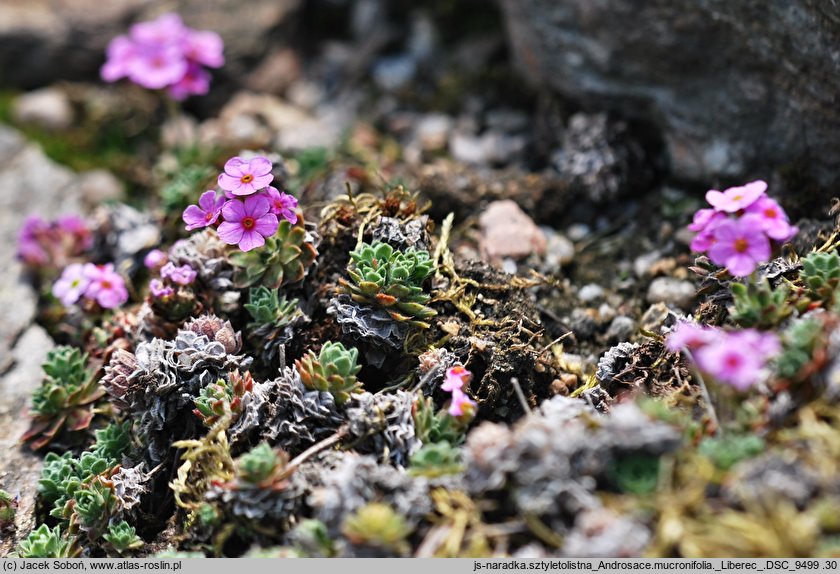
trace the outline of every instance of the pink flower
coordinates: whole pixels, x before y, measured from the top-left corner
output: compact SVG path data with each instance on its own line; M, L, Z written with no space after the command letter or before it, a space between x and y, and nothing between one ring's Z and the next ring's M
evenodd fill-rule
M469 398L464 392L459 389L454 391L453 391L450 405L447 412L454 417L458 417L471 414L476 405L476 403Z
M763 361L751 349L735 347L727 341L704 347L696 352L694 356L699 368L713 377L719 382L730 385L740 391L744 391L757 383L760 379L760 372L763 366Z
M229 200L222 209L222 214L225 220L218 228L218 233L221 239L229 244L237 244L242 251L249 251L265 244L264 238L271 236L277 231L279 224L276 216L270 212L270 202L263 196L251 196L244 199L244 203L238 200Z
M706 195L706 200L715 208L720 211L734 213L749 206L765 194L767 187L767 183L761 180L746 184L745 186L729 188L723 192L715 190L708 191Z
M192 230L214 224L218 219L225 201L224 197L216 197L216 191L209 190L203 193L200 197L197 205L191 205L186 208L182 216L183 221L187 224L186 229Z
M171 97L176 100L181 101L192 95L204 95L209 92L210 84L210 74L203 68L197 64L190 63L184 75L174 84L170 86L168 90Z
M798 231L798 228L790 225L788 217L782 207L774 200L768 197L762 197L746 208L746 213L750 213L758 215L761 219L764 231L770 238L783 243L793 238Z
M123 278L115 272L113 264L101 265L88 264L84 265L84 275L90 281L83 295L87 298L95 300L102 308L111 309L120 306L128 300L128 293Z
M31 216L26 218L19 233L18 240L18 257L27 264L34 265L38 265L46 263L49 259L47 253L42 246L40 240L48 234L50 229L50 224L42 218L37 216Z
M151 294L157 298L162 298L171 296L174 292L174 288L165 285L160 279L152 279L149 285Z
M694 349L711 343L719 338L719 334L716 330L687 321L680 321L668 335L666 341L666 348L672 352L678 352L685 348Z
M90 280L85 274L83 265L79 263L75 263L68 266L64 269L61 276L54 284L52 290L53 295L60 300L65 307L69 307L78 301L82 296L90 284Z
M248 161L240 157L234 157L228 160L224 167L225 172L218 177L218 184L224 190L229 191L238 196L250 195L266 187L275 177L271 174L272 164L266 157L258 156Z
M472 374L465 367L458 365L447 370L445 380L441 387L442 390L449 392L461 391L466 384L470 381Z
M167 260L167 255L162 251L158 249L153 249L148 252L144 258L144 266L148 269L156 269L162 266Z
M293 196L284 192L280 192L275 188L270 186L265 190L265 194L271 205L271 212L284 218L292 224L297 223L297 217L295 210L298 205L298 200Z
M222 38L216 33L211 31L197 31L188 29L186 36L183 41L184 54L190 60L195 63L212 68L220 68L224 63L223 47L224 47Z
M163 266L160 272L162 278L166 278L180 285L187 285L191 283L195 280L197 273L188 265L177 267L171 262L170 262Z
M219 67L224 63L222 39L214 32L193 30L185 26L178 15L169 13L161 16L155 20L136 24L131 27L128 35L115 38L108 44L107 59L100 72L102 79L111 82L124 78L150 89L169 89L173 99L183 99L190 95L208 93L210 78L204 67Z
M709 250L709 258L717 265L725 266L733 276L746 276L753 272L759 263L769 260L771 253L771 248L769 240L765 234L763 224L760 218L754 214L747 214L739 219L723 221L714 229L714 243Z
M714 243L714 231L720 223L727 220L726 214L710 209L701 209L696 213L692 224L687 227L690 230L699 232L693 239L690 246L693 251L700 252L706 252Z

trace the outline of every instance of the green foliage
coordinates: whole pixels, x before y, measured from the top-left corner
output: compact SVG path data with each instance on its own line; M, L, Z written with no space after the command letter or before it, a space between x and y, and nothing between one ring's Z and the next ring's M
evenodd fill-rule
M377 502L371 502L360 508L345 520L342 530L345 536L354 544L374 546L398 552L404 551L407 545L405 540L412 530L403 517L388 504Z
M750 282L746 284L733 282L730 287L733 295L734 305L730 310L730 315L734 322L743 327L751 327L763 329L774 327L778 325L794 311L788 301L789 290L783 286L773 291L766 279L756 283Z
M305 228L302 211L297 211L297 222L293 224L286 220L281 221L277 232L271 237L266 238L264 246L247 252L236 252L231 257L231 261L237 268L236 280L237 286L241 288L260 284L271 288L275 288L301 281L317 256L317 251Z
M294 158L298 164L298 168L295 177L300 183L305 184L325 171L328 165L329 159L329 151L323 147L314 147L301 150Z
M50 515L57 518L68 518L72 511L67 502L72 501L81 487L97 476L106 472L116 466L118 460L105 458L91 451L86 451L77 459L73 458L72 453L65 453L60 456L54 453L47 453L38 486L39 494L46 505L52 508Z
M16 499L4 490L0 489L0 531L9 526L14 525L15 515L16 515L17 503Z
M74 496L75 503L72 509L78 519L79 524L87 533L89 539L95 540L103 533L117 505L118 501L112 484L101 477L96 477L89 482L83 484L76 492Z
M26 539L21 541L16 552L19 557L24 558L63 558L72 556L71 545L68 541L62 539L61 529L58 525L51 529L44 523L40 527L30 532Z
M782 337L783 349L777 360L777 373L781 378L796 379L804 367L811 362L814 350L822 335L822 323L817 319L801 319L791 324L784 333Z
M331 557L335 555L335 549L333 540L326 525L319 520L313 519L305 519L298 524L289 535L289 539L294 541L296 549L303 554L314 557Z
M340 283L343 289L357 303L384 308L394 320L425 328L430 327L426 320L436 315L435 311L425 305L430 301L430 295L424 292L422 287L425 280L435 269L427 251L408 249L404 252L396 251L387 243L377 242L372 245L363 243L350 253L351 261L347 269L350 281L341 278Z
M92 454L109 461L119 462L128 451L131 446L131 431L132 425L129 420L121 424L113 423L103 429L95 431L96 441L91 450Z
M172 174L172 178L162 185L160 189L160 195L165 213L180 213L189 205L194 202L194 198L197 190L209 189L212 185L216 171L212 166L205 164L182 165Z
M411 456L408 473L414 476L424 476L430 478L460 473L464 468L461 459L459 450L446 441L425 444Z
M45 375L41 385L33 394L32 400L33 404L32 410L35 416L30 429L23 435L23 440L31 443L32 448L36 450L45 446L65 427L70 431L80 431L88 428L94 415L93 404L106 393L86 368L87 356L74 347L60 346L50 351L42 367Z
M800 279L807 290L810 298L820 301L829 306L833 306L835 302L837 289L840 284L840 255L834 251L830 253L813 252L801 260L802 268L800 275Z
M288 462L288 457L285 452L274 450L268 443L262 442L237 460L237 478L248 485L264 487L272 484L281 479Z
M117 554L122 554L128 551L137 549L143 546L143 541L136 533L136 529L124 520L110 526L108 530L103 536L103 538Z
M342 404L349 400L351 393L361 390L361 384L356 377L362 367L357 364L358 356L358 350L354 348L347 349L340 343L335 343L328 341L322 347L317 356L311 351L301 359L295 361L297 370L305 387L323 392L328 392L332 394L337 404Z
M33 411L41 415L51 416L59 414L67 407L69 397L84 387L91 377L90 373L86 370L87 355L83 355L77 348L66 346L59 346L49 352L46 361L42 366L45 376L41 386L33 393Z
M279 328L291 323L299 311L297 298L287 301L285 296L279 296L279 291L275 288L271 289L261 286L250 290L249 303L244 306L254 320L248 327L257 327L270 324Z
M196 511L196 514L199 524L206 527L214 527L218 525L221 517L219 511L212 505L205 502L200 505Z
M764 440L757 436L749 434L741 436L728 436L720 438L705 438L698 446L698 453L708 458L720 469L725 471L730 469L741 461L754 457L763 452L766 446Z
M658 483L659 469L660 462L658 457L640 453L623 456L612 462L608 469L608 476L615 486L622 492L637 495L646 495L655 491Z
M233 414L235 420L242 411L242 398L253 389L253 378L247 370L243 376L237 371L230 374L228 382L221 378L215 383L211 383L201 389L199 396L194 400L195 408L193 413L200 418L206 426L211 427L223 416L227 413Z
M413 415L416 435L419 440L425 444L445 442L455 446L460 445L465 439L466 426L464 422L442 410L435 410L433 399L420 397L416 401Z

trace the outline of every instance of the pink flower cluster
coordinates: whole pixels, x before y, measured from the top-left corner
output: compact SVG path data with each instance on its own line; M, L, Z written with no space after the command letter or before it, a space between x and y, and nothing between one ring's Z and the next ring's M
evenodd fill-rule
M224 192L224 198L211 189L202 194L197 205L188 206L182 216L188 231L214 225L222 218L218 228L219 237L226 243L239 246L242 251L248 251L263 246L266 238L274 235L279 227L278 215L293 224L297 222L297 199L269 185L273 179L271 162L266 157L258 156L250 160L237 157L229 159L224 166L224 172L218 178L218 184Z
M477 404L467 396L463 389L470 381L472 375L467 369L462 366L456 366L447 370L445 380L441 387L445 391L452 392L452 399L448 411L451 416L456 417L472 414Z
M81 255L92 246L92 236L87 224L81 217L70 215L60 217L51 223L36 215L26 218L19 234L18 243L18 256L21 261L32 266L38 266L50 264L61 267L67 259Z
M159 267L160 277L151 279L149 287L152 296L159 299L164 299L174 295L177 288L175 285L185 286L194 282L197 276L197 272L189 265L176 266L171 262L167 262ZM153 258L155 262L162 261L161 257L166 257L161 251L159 256ZM150 266L150 269L155 269L155 266Z
M136 24L131 27L128 35L115 37L107 47L107 59L101 70L101 77L109 83L125 78L148 89L168 89L170 95L180 101L191 95L203 95L209 91L210 75L205 68L218 68L224 64L223 41L219 35L211 31L196 31L185 26L178 14L170 13L161 16L155 20Z
M97 302L103 309L112 309L120 306L128 300L128 294L124 280L114 269L114 264L99 265L74 263L66 267L61 276L54 284L52 290L53 295L59 299L65 307L69 307L76 303L82 298Z
M708 254L711 261L717 265L726 267L732 275L741 277L750 275L760 263L768 261L771 256L773 242L782 243L788 241L798 232L798 228L790 224L787 214L777 202L766 195L767 183L759 180L740 187L734 187L723 191L709 190L705 198L712 207L697 211L688 229L697 233L690 246L695 251Z
M690 350L698 368L719 382L729 385L739 391L745 391L761 381L764 375L763 371L768 362L780 352L782 346L777 336L752 329L730 331L681 321L667 337L666 346L672 353L686 349Z

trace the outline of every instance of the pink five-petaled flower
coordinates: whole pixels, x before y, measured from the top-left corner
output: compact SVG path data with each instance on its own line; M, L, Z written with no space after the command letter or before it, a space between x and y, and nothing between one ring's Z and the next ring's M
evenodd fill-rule
M270 186L265 190L265 194L271 205L271 212L278 216L282 217L292 224L297 223L297 217L295 210L298 205L298 200L293 196L284 192L280 192L275 188Z
M448 392L453 392L462 390L464 386L468 383L472 376L471 372L466 369L465 367L458 365L447 370L444 382L441 386L441 389Z
M666 348L672 352L677 352L687 348L691 350L711 343L719 338L716 330L687 321L680 321L667 336L666 343Z
M722 192L715 190L708 191L706 195L706 200L717 210L730 213L734 213L746 208L763 196L767 189L767 183L761 180L746 184L743 186L730 188Z
M40 239L46 236L50 229L50 223L38 216L29 216L25 220L19 234L18 241L18 257L27 264L38 265L46 263L49 258L41 243Z
M759 263L766 262L771 257L771 248L770 241L764 233L764 226L759 216L752 214L747 214L739 219L723 221L714 229L714 243L710 248L708 254L712 262L720 266L725 266L732 275L742 277L751 274Z
M234 157L228 160L224 167L225 173L219 175L218 183L221 188L237 196L243 196L250 195L266 187L275 177L271 174L272 164L266 157L258 156L248 161L240 157Z
M69 307L78 301L85 292L90 283L90 279L85 275L84 266L78 262L67 266L63 271L61 276L54 284L52 290L53 295L58 298L65 307Z
M270 237L277 231L279 224L276 215L270 213L271 205L266 197L260 195L247 197L244 202L237 200L229 200L222 209L222 213L225 220L218 228L218 233L221 239L229 244L237 244L242 251L249 251L265 244L265 237Z
M171 261L161 268L160 273L162 278L167 278L176 283L182 285L188 285L194 281L197 275L196 271L193 270L191 266L185 264L177 268Z
M216 197L216 191L208 190L201 195L199 199L198 205L191 205L186 208L182 216L183 221L187 224L186 229L189 231L214 224L218 219L225 201L224 197Z
M458 417L471 414L477 403L471 400L462 390L458 389L452 392L452 399L448 410L448 414L454 417Z
M162 298L171 296L174 292L173 288L165 285L160 279L152 279L149 284L151 295L157 298Z
M115 272L113 264L97 265L87 263L84 268L84 275L90 281L83 295L87 298L95 300L102 308L111 309L120 306L128 300L128 293L123 278Z
M746 208L746 213L757 214L760 218L765 232L770 238L781 242L785 242L791 239L798 231L797 227L790 225L787 215L781 206L774 200L768 197L762 197Z

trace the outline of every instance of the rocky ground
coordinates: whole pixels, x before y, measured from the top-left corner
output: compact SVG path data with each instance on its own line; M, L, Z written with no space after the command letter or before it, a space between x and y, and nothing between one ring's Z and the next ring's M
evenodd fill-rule
M766 93L774 83L789 85L783 72L743 78L728 88L742 96L723 111L764 102L755 113L773 117L760 135L740 129L726 113L710 124L697 109L716 107L726 95L712 97L694 90L688 107L668 76L616 78L611 58L623 55L640 40L616 36L595 52L580 30L597 37L596 23L607 14L572 1L557 9L540 2L501 2L502 12L478 2L436 3L403 12L382 2L249 2L249 21L220 17L236 2L170 2L193 26L217 29L230 53L209 97L191 99L181 111L166 110L157 96L127 85L104 86L93 78L107 39L159 9L163 3L131 2L91 11L87 2L62 2L65 18L55 19L56 2L0 0L0 77L13 78L0 94L0 342L0 487L19 497L14 533L0 541L3 556L34 526L36 484L43 460L18 443L29 422L25 415L48 349L65 337L16 257L17 232L24 216L78 213L93 219L110 251L124 260L184 236L179 214L228 157L250 149L270 157L311 221L342 219L329 210L347 193L380 195L401 185L415 192L436 242L445 225L453 265L476 290L464 313L463 302L445 292L462 277L435 278L442 315L433 326L442 341L453 341L481 366L482 384L474 389L482 420L516 424L479 426L466 440L471 464L466 477L477 496L502 484L515 494L500 510L551 516L567 538L560 543L531 522L510 527L542 533L541 545L571 555L703 554L715 550L703 515L685 524L685 545L626 510L629 503L609 493L602 504L581 492L592 488L585 472L562 461L601 452L659 454L676 449L675 430L627 407L590 437L580 421L582 412L605 412L644 393L681 408L689 420L704 421L707 406L687 365L662 351L660 329L682 313L719 321L724 306L704 295L685 227L707 188L735 179L766 174L802 227L802 252L826 240L834 225L828 218L826 156L812 155L814 171L784 170L777 149L745 149L752 140L797 140L787 119L796 103ZM347 238L325 237L316 277L325 284L344 269ZM540 466L528 440L563 424L571 437ZM557 475L577 508L557 508L533 487L558 488ZM820 95L793 91L807 102L803 126L822 122ZM683 23L701 37L711 34L702 2ZM592 462L589 473L616 490L608 463ZM510 382L525 369L532 384L521 403ZM393 382L375 369L365 369L366 384L381 387ZM380 472L360 460L342 466L345 474ZM346 509L325 502L319 516L328 524ZM56 61L66 49L78 55L60 68L26 63ZM814 142L820 148L835 126L831 115ZM161 526L148 552L164 548L168 531ZM711 64L698 81L712 82L722 71ZM809 43L792 54L793 66L814 49ZM536 86L524 85L515 66L531 74ZM299 344L324 337L314 329L306 332ZM538 416L521 418L551 396ZM536 464L536 479L516 466ZM721 497L739 498L728 481ZM517 543L522 555L543 550ZM562 61L545 58L559 49L567 56ZM464 24L462 35L451 37L454 24ZM20 55L22 39L36 48ZM539 15L557 12L550 26ZM345 488L337 478L326 493ZM505 443L515 455L496 452ZM633 2L614 2L631 12ZM635 89L636 99L620 100Z

